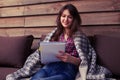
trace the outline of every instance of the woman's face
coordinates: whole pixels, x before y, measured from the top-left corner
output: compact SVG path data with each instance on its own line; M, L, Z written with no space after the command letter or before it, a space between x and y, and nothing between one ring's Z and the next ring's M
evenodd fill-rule
M64 28L69 28L71 26L73 19L73 18L69 12L67 8L66 10L64 10L60 18L61 23Z

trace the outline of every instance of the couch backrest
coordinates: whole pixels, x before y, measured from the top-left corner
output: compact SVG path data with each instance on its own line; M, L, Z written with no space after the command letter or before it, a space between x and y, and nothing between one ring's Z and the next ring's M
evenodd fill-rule
M92 41L91 43L95 50L97 55L97 62L98 64L107 68L115 75L113 76L120 78L120 61L119 63L120 59L120 33L114 33L110 34L103 34L105 35L101 34L98 34L92 37L90 37L90 41Z

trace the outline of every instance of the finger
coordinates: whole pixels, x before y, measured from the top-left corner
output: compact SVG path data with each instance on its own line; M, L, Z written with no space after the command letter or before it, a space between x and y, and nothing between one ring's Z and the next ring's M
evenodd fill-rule
M66 59L66 56L60 55L55 56L61 60Z
M63 51L59 51L59 52L61 55L65 55L65 52Z
M64 56L61 56L57 57L57 58L64 62L68 61L67 60Z

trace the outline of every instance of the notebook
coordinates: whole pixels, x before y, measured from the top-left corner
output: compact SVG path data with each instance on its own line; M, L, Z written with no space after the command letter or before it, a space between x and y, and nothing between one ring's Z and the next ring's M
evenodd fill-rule
M41 42L40 44L41 58L41 63L46 64L52 62L60 61L56 56L59 52L60 51L65 51L65 43L63 42Z

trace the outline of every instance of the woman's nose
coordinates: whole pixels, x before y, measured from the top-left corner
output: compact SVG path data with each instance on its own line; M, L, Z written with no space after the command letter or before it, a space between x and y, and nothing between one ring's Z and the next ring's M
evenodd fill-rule
M68 17L65 17L65 21L69 20L68 19Z

